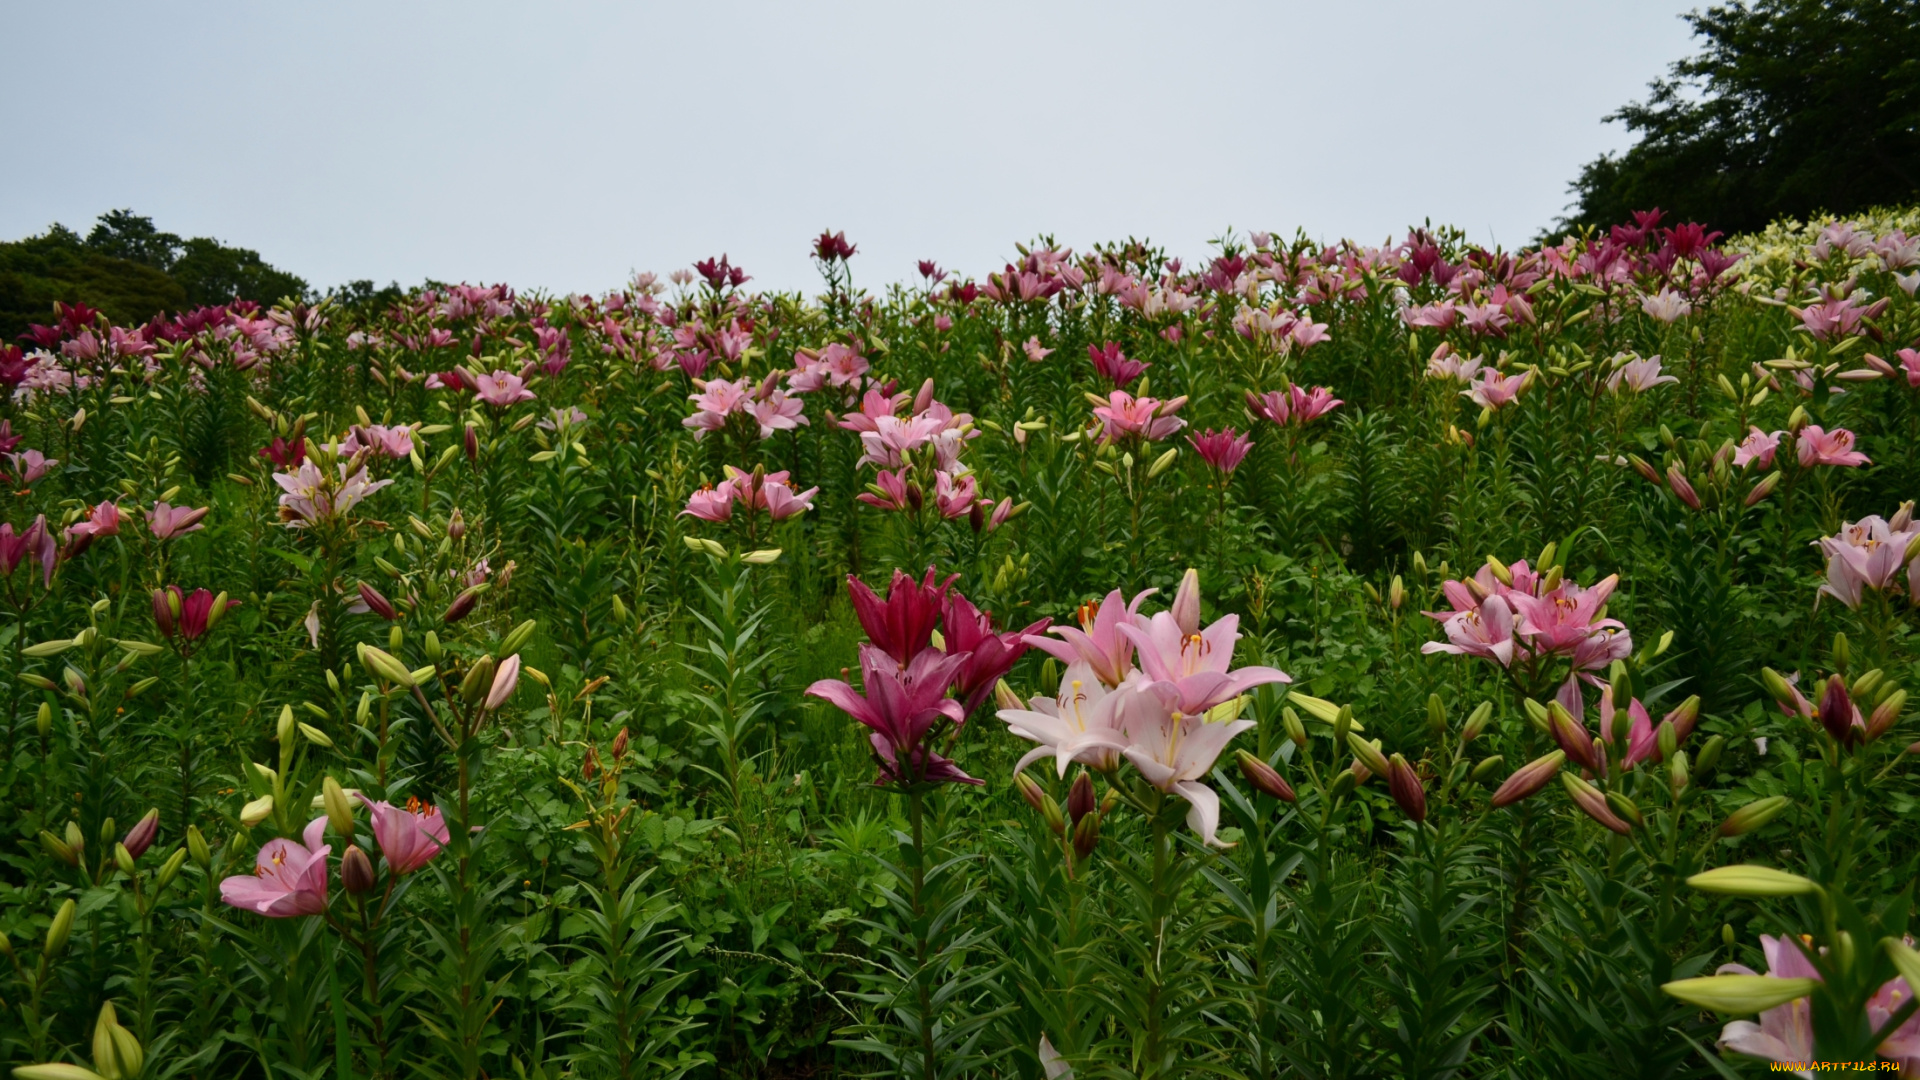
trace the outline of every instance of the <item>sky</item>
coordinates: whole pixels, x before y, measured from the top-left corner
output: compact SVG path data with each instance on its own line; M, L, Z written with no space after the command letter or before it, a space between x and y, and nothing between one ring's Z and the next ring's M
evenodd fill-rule
M507 282L524 290L599 291L724 252L762 288L813 290L812 238L828 227L856 242L855 282L873 289L914 277L916 259L984 277L1040 235L1076 248L1139 236L1193 260L1227 229L1381 242L1424 220L1455 224L1480 243L1524 244L1563 212L1581 163L1630 141L1606 116L1696 47L1679 15L1695 5L1649 0L1367 0L1247 3L1024 2L744 3L427 3L332 0L324 4L64 0L0 5L0 40L11 41L0 135L15 152L0 176L0 239L36 234L56 220L83 232L106 209L129 207L168 231L245 246L322 289L351 280Z

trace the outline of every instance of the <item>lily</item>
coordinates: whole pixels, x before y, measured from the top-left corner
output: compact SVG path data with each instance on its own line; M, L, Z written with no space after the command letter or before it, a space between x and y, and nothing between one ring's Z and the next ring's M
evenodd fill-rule
M220 884L221 899L228 905L271 918L324 914L328 905L328 857L331 847L321 842L328 818L323 816L312 820L304 830L301 844L282 838L272 839L262 846L256 857L256 867L252 873L226 877Z
M1209 845L1221 846L1216 836L1219 820L1218 794L1198 781L1206 777L1232 737L1257 726L1252 720L1209 722L1204 714L1194 715L1178 708L1177 692L1165 683L1155 683L1120 692L1119 721L1128 742L1123 754L1150 784L1161 791L1180 796L1191 804L1186 824Z
M424 805L416 798L409 798L405 806L396 806L386 801L376 801L356 792L357 798L370 809L375 838L392 874L401 877L415 872L440 852L449 839L448 826L438 807Z
M1237 638L1237 614L1228 614L1202 631L1185 632L1173 612L1156 613L1142 626L1138 622L1120 624L1117 631L1133 643L1138 651L1138 662L1146 677L1157 684L1172 687L1177 708L1188 715L1201 714L1259 685L1291 682L1290 676L1275 667L1251 666L1229 671Z
M1063 675L1056 699L1036 698L1029 708L999 710L997 714L1013 735L1039 744L1016 762L1015 774L1049 755L1055 758L1059 777L1064 778L1071 763L1078 761L1104 773L1117 769L1127 744L1117 711L1131 688L1115 692L1102 683L1084 661L1069 665Z
M1027 643L1043 650L1068 665L1084 661L1098 680L1110 688L1118 687L1131 672L1135 646L1133 641L1121 632L1121 626L1143 622L1138 614L1139 606L1157 590L1144 590L1128 602L1121 590L1115 589L1103 599L1082 605L1079 612L1080 627L1054 626L1049 629L1063 640L1034 635L1023 638Z

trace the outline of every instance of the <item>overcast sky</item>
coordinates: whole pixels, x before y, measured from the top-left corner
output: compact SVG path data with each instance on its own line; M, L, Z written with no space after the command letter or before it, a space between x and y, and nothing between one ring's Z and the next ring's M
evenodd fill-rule
M114 3L19 1L0 5L0 39L10 43L0 122L11 162L0 174L0 239L32 235L56 220L81 230L106 209L129 206L169 231L246 246L322 288L352 279L484 281L570 291L608 289L636 270L666 271L724 251L764 288L813 288L809 240L825 226L859 244L855 280L872 288L911 276L920 257L976 275L999 268L1018 242L1046 233L1073 247L1136 235L1193 259L1227 227L1380 241L1425 218L1459 225L1480 242L1523 243L1562 211L1579 164L1628 140L1601 119L1695 47L1679 14L1695 5L1651 0L1209 2L675 3Z

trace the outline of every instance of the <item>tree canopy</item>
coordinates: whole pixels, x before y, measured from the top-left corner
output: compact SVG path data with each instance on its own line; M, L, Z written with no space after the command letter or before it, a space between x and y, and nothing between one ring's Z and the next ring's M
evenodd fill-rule
M1842 214L1920 199L1920 0L1741 0L1684 16L1705 45L1701 53L1673 64L1670 76L1651 83L1649 96L1608 116L1639 136L1631 149L1590 161L1570 187L1577 198L1562 225L1604 227L1652 205L1730 232L1756 230L1780 216L1804 217L1820 211Z

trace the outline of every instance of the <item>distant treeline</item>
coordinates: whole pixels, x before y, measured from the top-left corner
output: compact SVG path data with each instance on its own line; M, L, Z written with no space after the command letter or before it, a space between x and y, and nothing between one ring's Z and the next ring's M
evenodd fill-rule
M270 304L286 298L305 299L313 293L305 279L271 266L254 250L229 246L206 236L188 239L157 229L151 218L123 209L102 214L86 236L57 223L38 236L0 244L0 341L15 342L30 324L51 322L54 301L83 301L104 311L116 325L137 325L164 311L179 311L241 299Z

